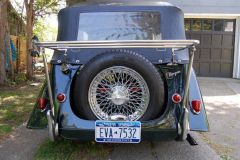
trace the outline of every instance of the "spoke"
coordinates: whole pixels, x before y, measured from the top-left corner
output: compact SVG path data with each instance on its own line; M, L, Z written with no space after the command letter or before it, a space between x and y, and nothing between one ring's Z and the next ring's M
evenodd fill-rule
M125 82L125 85L129 86L127 84L132 78L133 80L133 77L129 77L131 78L129 79Z
M142 90L141 92L137 91L130 91L130 95L137 94L143 94ZM129 90L129 89L128 88L128 90Z
M97 96L107 99L107 95L106 94L102 95L103 94L97 94Z
M108 80L110 84L111 87L112 85L111 79L109 74L108 76Z

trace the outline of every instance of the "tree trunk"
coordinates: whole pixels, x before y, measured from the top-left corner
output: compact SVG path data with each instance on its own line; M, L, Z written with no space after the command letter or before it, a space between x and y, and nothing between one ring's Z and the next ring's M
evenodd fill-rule
M0 3L0 84L4 84L6 81L7 80L6 75L6 71L5 54L5 50L6 50L5 46L6 42L5 44L5 38L6 32L5 23L7 23L7 0L1 0Z
M25 0L25 4L27 16L27 25L26 29L27 33L27 46L26 44L27 50L27 79L32 80L33 76L33 68L31 52L32 46L32 38L33 36L32 35L34 22L34 18L35 14L34 16L33 4L34 0L30 0L28 3L28 0Z
M9 26L7 22L6 25L6 32L7 44L8 48L9 62L10 72L11 78L14 82L15 81L15 77L13 64L12 59L12 54L10 42L10 35Z

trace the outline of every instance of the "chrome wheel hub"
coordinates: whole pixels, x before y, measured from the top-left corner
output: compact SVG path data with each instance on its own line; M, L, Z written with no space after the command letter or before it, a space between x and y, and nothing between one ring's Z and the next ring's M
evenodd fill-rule
M113 88L112 91L111 93L110 91L110 98L106 98L109 99L116 105L120 105L124 104L127 100L129 100L128 96L128 92L126 88L122 86L117 86Z
M127 67L121 66L115 66L103 70L95 76L90 85L88 93L88 98L90 107L94 114L98 119L106 120L110 120L112 116L125 116L127 120L131 121L140 119L143 115L148 107L150 95L148 87L145 81L141 75L135 71Z

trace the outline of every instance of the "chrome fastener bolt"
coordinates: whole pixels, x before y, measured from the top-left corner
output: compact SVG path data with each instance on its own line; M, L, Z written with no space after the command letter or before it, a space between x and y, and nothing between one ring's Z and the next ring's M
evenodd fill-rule
M61 60L57 60L57 63L61 63Z
M162 63L162 60L160 58L159 63Z
M80 60L76 60L76 63L80 63Z
M181 63L181 60L178 60L178 63Z

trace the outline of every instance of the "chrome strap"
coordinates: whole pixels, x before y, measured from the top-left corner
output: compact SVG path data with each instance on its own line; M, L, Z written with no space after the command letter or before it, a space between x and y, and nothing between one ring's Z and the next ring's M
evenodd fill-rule
M40 50L42 52L44 63L45 70L47 82L49 97L51 107L53 116L55 115L55 114L54 110L55 112L54 106L52 93L50 81L48 67L47 63L47 59L44 48L42 46Z
M194 51L196 50L195 45L191 46L190 49L191 49L189 54L190 58L189 64L188 66L188 70L186 82L186 88L185 86L184 96L182 108L185 108L186 104L186 101L187 99L189 86L191 73L192 65L193 65Z

